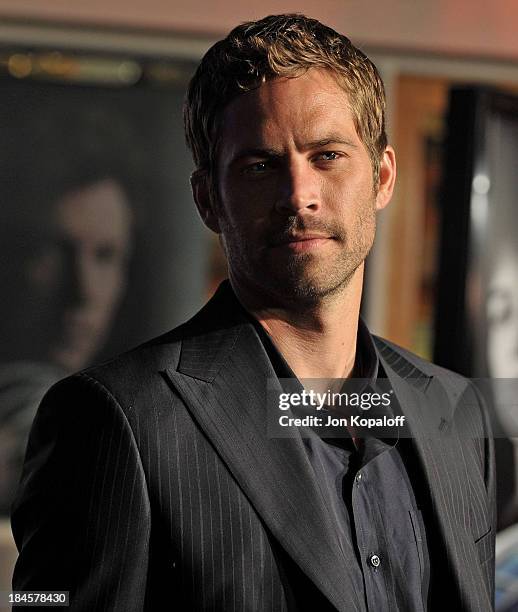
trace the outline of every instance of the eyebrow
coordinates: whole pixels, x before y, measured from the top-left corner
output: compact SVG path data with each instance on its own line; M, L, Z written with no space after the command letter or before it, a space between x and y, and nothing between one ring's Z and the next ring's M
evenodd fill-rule
M266 157L271 158L281 158L284 151L275 149L257 147L259 148L247 148L237 153L230 163L234 164L244 159L252 157L257 157L262 158ZM323 138L310 141L303 144L301 148L304 151L332 144L339 144L354 148L357 148L357 145L342 135L336 134L329 134Z
M346 138L340 134L334 134L332 133L321 139L314 140L308 142L303 145L303 150L315 148L322 146L326 146L330 144L342 144L350 147L357 148L357 145L350 140Z
M262 158L266 157L270 158L281 157L283 153L281 150L278 150L266 148L248 148L239 152L232 158L231 162L232 164L247 158L254 157Z

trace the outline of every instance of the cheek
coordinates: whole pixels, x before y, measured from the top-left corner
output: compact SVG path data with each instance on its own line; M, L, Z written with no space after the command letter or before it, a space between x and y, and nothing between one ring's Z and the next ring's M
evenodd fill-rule
M506 339L508 335L507 331L500 326L493 325L489 328L487 341L488 343L488 351L490 356L494 357L506 352L506 343L507 345Z
M490 325L488 332L488 353L489 359L496 363L501 364L514 356L515 359L518 359L518 321L514 321L501 324L497 323Z
M324 185L322 191L322 199L323 207L322 214L325 219L331 222L336 222L351 238L355 237L359 239L363 237L364 241L369 241L374 238L376 219L375 197L372 191L370 182L360 183L354 183L350 180L340 182L329 182Z
M62 274L62 261L60 255L54 251L49 251L42 254L37 260L29 261L26 266L25 271L26 278L30 287L42 292L51 291L59 285Z
M324 176L320 184L320 192L324 203L329 202L336 204L348 210L359 210L375 207L375 194L370 176L364 175L358 176L351 172L342 171L344 172L337 172L331 176Z
M260 234L268 228L271 224L271 210L268 205L263 193L256 192L248 197L241 196L239 199L233 199L229 197L225 199L221 199L219 203L219 222L223 233L228 235L233 234L252 237Z
M241 176L230 173L221 177L218 190L218 206L221 215L227 218L231 223L242 226L250 222L265 219L270 217L277 201L281 195L282 190L278 177L263 177L259 180L244 180Z
M95 279L95 283L97 287L96 293L98 301L107 307L112 305L118 300L124 289L126 284L126 267L122 265L115 263L102 265L92 264L94 266L92 279Z

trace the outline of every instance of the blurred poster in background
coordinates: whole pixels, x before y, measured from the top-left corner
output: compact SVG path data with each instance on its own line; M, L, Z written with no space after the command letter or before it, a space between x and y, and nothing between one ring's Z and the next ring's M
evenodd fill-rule
M515 436L518 411L517 398L504 397L513 386L511 382L518 379L518 177L517 169L518 149L518 97L493 89L482 87L459 87L451 90L442 200L442 233L439 292L437 305L435 359L438 363L470 377L489 377L494 380L492 393L488 400L493 409L494 427L497 443L497 486L499 527L503 528L518 521L518 442Z
M69 57L58 54L5 53L1 56L0 95L0 292L0 514L7 516L19 478L28 432L37 407L46 389L60 378L120 352L173 327L203 303L206 294L209 242L192 202L189 183L192 162L184 142L181 112L184 92L193 67L189 64L141 63L134 60Z
M518 97L486 87L464 87L453 89L450 96L442 210L443 225L441 251L439 296L437 308L435 358L438 363L471 377L486 378L486 399L492 411L496 453L498 526L501 531L497 539L496 572L496 609L503 612L518 611L518 272Z

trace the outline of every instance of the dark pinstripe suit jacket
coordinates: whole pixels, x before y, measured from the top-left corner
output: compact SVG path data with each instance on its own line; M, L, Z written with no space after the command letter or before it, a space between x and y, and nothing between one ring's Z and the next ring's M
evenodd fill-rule
M265 379L275 376L254 329L240 309L227 282L199 314L181 327L121 357L60 382L45 396L32 430L22 479L11 522L20 554L13 577L15 590L69 590L72 611L202 610L237 611L327 610L358 611L366 609L353 585L348 568L355 557L352 546L340 549L331 519L300 439L273 439L265 436ZM493 598L494 509L493 505L494 465L488 427L477 395L463 378L424 362L381 339L375 339L379 355L416 439L416 456L430 501L428 526L442 556L443 581L435 579L435 602L444 601L450 610L490 611Z

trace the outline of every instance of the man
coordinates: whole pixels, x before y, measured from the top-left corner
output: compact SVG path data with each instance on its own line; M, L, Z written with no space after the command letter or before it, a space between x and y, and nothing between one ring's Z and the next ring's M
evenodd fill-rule
M493 601L494 483L492 448L484 410L468 382L371 335L358 317L364 261L374 238L376 212L389 203L395 181L395 156L384 135L384 89L374 65L344 37L317 22L299 15L280 15L241 25L208 51L191 82L186 103L186 133L197 166L191 181L195 200L204 224L219 234L228 259L230 279L191 321L120 358L58 383L42 403L31 435L24 476L13 516L13 529L20 551L13 588L69 590L72 610L338 610L343 612L373 610L491 610ZM335 440L301 428L284 437L267 434L267 390L307 379L345 379L354 375L372 388L385 378L396 394L390 412L407 418L412 438L360 437L356 428L342 427L343 437Z

